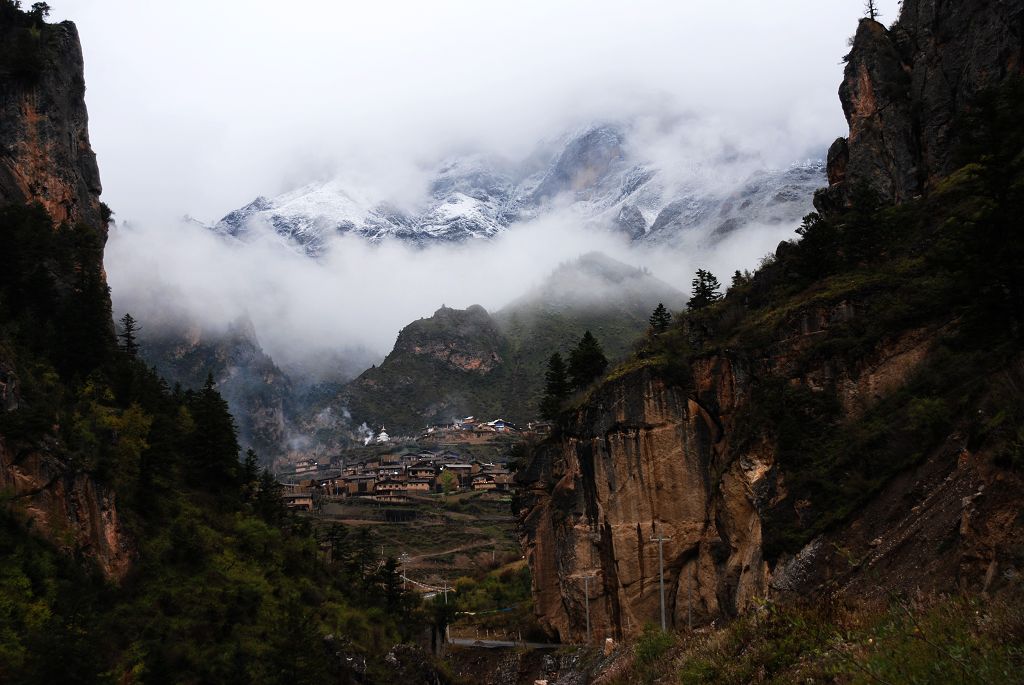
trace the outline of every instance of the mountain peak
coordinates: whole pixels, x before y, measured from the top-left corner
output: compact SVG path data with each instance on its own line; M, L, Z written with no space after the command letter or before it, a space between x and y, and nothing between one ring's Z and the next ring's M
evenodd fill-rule
M403 210L369 199L369 195L336 179L312 183L275 198L260 197L218 221L216 231L244 239L256 221L270 227L292 245L313 257L320 256L334 236L352 234L373 242L397 240L418 246L490 239L519 224L568 208L575 219L593 229L621 232L638 241L674 243L693 231L713 241L746 225L797 224L812 207L813 192L826 183L823 162L802 163L783 170L762 170L740 183L733 181L714 187L693 188L673 180L647 160L632 157L627 125L593 124L561 137L558 143L515 163L480 153L444 158L437 166L422 198Z

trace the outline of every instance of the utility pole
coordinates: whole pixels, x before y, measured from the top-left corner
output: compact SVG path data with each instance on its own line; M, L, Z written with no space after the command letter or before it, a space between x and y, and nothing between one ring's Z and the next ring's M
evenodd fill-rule
M688 574L688 627L692 632L692 591L693 579L691 574Z
M403 589L407 590L408 588L407 569L407 565L409 561L409 557L408 553L403 552L399 558L401 573L403 580Z
M590 575L584 576L585 586L585 596L586 618L586 628L587 644L591 643L591 628L589 602L589 581L591 577Z
M658 537L651 536L650 541L658 543L659 559L659 578L661 625L662 632L667 632L665 599L664 578L663 553L663 543L673 538L659 535Z
M448 593L451 588L447 585L447 581L444 581L442 589L444 595L444 599L446 606L448 603Z

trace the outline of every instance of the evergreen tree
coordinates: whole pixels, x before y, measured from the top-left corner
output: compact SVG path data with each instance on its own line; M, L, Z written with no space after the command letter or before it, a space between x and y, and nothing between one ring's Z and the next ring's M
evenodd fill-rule
M689 310L697 310L702 309L716 302L722 298L719 281L711 272L702 269L698 269L695 277L692 282L692 295L688 303Z
M576 348L570 352L568 370L574 388L583 389L603 374L608 366L608 362L599 343L588 329L579 342Z
M880 16L880 11L879 13L877 9L875 0L866 0L865 5L865 13L867 17L874 21Z
M397 614L403 609L403 581L400 574L397 560L393 557L388 557L378 573L380 580L381 589L385 605L389 613Z
M213 378L210 373L202 390L192 396L189 403L189 409L194 425L189 445L192 459L192 479L206 480L206 485L215 490L225 485L236 484L240 476L238 459L239 447L234 419L229 411L227 403L215 389Z
M549 360L545 378L545 390L540 405L540 413L543 418L549 420L555 420L560 412L562 402L567 398L570 392L570 388L566 366L560 354L555 352Z
M123 331L117 335L121 342L120 348L130 356L136 356L139 348L137 340L137 334L139 330L136 320L132 317L130 313L127 313L119 320Z
M246 450L242 471L242 484L248 484L257 481L260 475L258 457L252 448Z
M663 304L659 303L649 319L650 326L654 333L661 333L667 330L671 322L672 318L671 314Z
M38 23L42 23L44 19L48 17L51 11L50 6L44 2L34 2L28 13L31 18Z
M264 469L258 477L253 508L258 516L268 523L277 523L283 520L287 512L282 498L283 488L274 476L269 470Z

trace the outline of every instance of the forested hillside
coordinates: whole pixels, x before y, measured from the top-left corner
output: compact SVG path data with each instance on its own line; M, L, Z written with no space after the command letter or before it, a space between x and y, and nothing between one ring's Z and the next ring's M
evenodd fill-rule
M286 515L274 477L257 470L254 454L241 461L234 422L212 381L196 392L170 388L135 356L133 340L116 337L102 263L108 213L98 201L99 185L85 127L80 49L73 24L46 24L44 8L26 13L7 0L0 5L0 86L6 147L0 154L0 400L0 683L303 683L380 681L401 659L385 666L383 657L397 642L418 640L428 645L433 614L402 592L394 562L378 559L369 532L353 535L338 527L318 542L309 524Z

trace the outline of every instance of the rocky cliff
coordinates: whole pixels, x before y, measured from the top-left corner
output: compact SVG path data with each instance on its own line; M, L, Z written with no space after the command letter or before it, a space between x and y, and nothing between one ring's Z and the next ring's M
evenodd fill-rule
M23 15L5 10L0 21L0 107L0 203L42 203L56 225L81 223L96 229L105 228L105 218L99 199L101 187L96 158L89 143L82 51L76 26L70 22L50 25L34 22Z
M32 530L48 539L61 551L71 556L93 562L108 579L119 581L130 571L136 552L134 543L127 534L119 517L114 493L87 474L68 469L61 447L56 441L28 450L13 451L0 436L0 491L5 492L5 504L9 512L29 523Z
M593 635L617 637L635 633L659 617L659 544L653 540L666 536L663 549L667 610L671 624L685 622L690 608L699 622L747 608L754 597L763 596L768 576L761 549L761 524L755 504L772 466L770 451L746 453L743 459L732 459L726 425L743 395L728 361L714 359L702 373L716 407L710 412L697 393L685 392L644 371L604 386L575 417L563 438L542 447L518 482L528 490L518 503L528 560L533 571L538 609L545 626L563 640L581 640L588 600Z
M1019 177L1017 168L987 169L984 156L975 166L993 183L958 187L959 118L986 88L1008 83L1021 70L1021 2L908 2L893 30L866 19L859 25L841 93L851 132L829 152L830 187L817 198L827 217L808 222L801 243L780 245L775 261L710 309L687 314L684 324L656 339L561 417L559 434L538 447L519 474L515 505L541 623L562 641L583 641L588 612L593 637L633 635L660 618L659 555L663 560L667 622L674 627L733 618L767 598L883 598L894 592L994 591L1019 583L1024 551L1016 541L1024 532L1019 510L1024 437L1019 428L1024 367L1018 331L994 304L1002 295L963 297L961 286L972 278L971 247L991 230L994 237L979 259L991 281L1020 268L998 264L992 251L1016 253L1020 238L1011 226L1019 198L1001 189ZM890 202L845 209L864 180ZM994 211L977 213L976 201L990 196ZM941 241L966 246L951 260Z
M186 319L148 322L140 337L140 355L170 384L178 383L184 388L199 389L205 382L208 374L212 374L219 393L223 396L236 419L242 449L254 449L264 463L269 464L285 456L290 442L297 431L292 424L297 394L290 379L262 349L251 322L242 317L221 331L204 330L197 322L183 323Z
M430 422L447 422L466 415L499 413L502 406L502 391L507 384L506 369L510 354L509 343L487 311L477 304L464 310L441 307L433 316L415 321L401 330L393 350L380 365L366 371L348 385L341 397L341 403L348 408L357 422L385 425L393 435L397 431L417 431Z
M849 136L835 141L828 155L829 189L815 202L820 209L848 202L851 189L864 182L887 200L903 202L931 189L937 180L957 167L956 151L962 136L962 117L974 104L980 93L1021 75L1024 68L1024 4L1018 0L970 0L962 3L945 0L905 0L900 18L890 29L871 19L862 19L853 41L839 95L850 127Z
M767 597L838 595L865 599L902 591L990 590L1016 578L1024 558L1013 541L1024 529L1015 511L1022 484L1018 475L993 466L993 450L970 445L970 429L955 421L935 440L920 439L927 453L911 459L880 487L863 482L848 511L836 519L837 504L827 486L803 483L809 465L787 453L778 427L754 428L752 416L768 379L781 378L789 385L836 402L842 414L831 430L856 432L864 414L889 411L887 404L923 369L939 331L906 331L851 365L831 358L810 367L799 361L801 349L841 326L852 309L845 302L838 307L805 312L798 320L816 322L793 331L786 341L754 355L732 352L694 359L686 378L643 367L604 384L569 416L559 437L541 445L517 477L519 492L515 502L523 546L532 570L537 611L543 626L563 641L583 641L588 603L594 638L636 635L645 624L660 621L658 537L665 537L663 550L667 620L672 626L698 625L739 615ZM1019 359L989 382L1017 384L1024 380L1024 359ZM783 393L768 398L799 422L807 408ZM794 533L807 543L788 550L779 540Z
M48 316L83 297L81 274L97 274L96 301L83 304L100 312L109 312L110 304L102 278L102 246L106 237L106 217L99 198L101 188L95 156L89 144L82 55L77 30L70 21L52 26L6 5L0 11L0 206L38 203L46 210L54 230L74 232L99 249L76 252L96 262L63 264L52 255L36 255L38 269L47 275L37 277L37 290L42 291L50 278L66 285L49 305ZM130 569L133 550L117 512L114 493L74 466L52 417L48 417L49 435L36 442L0 431L0 490L9 513L27 520L33 529L70 554L91 559L106 576L119 581ZM18 349L18 343L7 338L10 331L4 328L0 345L0 412L36 411L42 400L23 397L18 365L34 353ZM25 266L32 248L13 243L20 237L12 227L4 225L5 249L14 256L10 263ZM3 316L7 319L20 303L3 301ZM48 391L52 395L62 392L51 384ZM109 316L103 326L110 329Z

